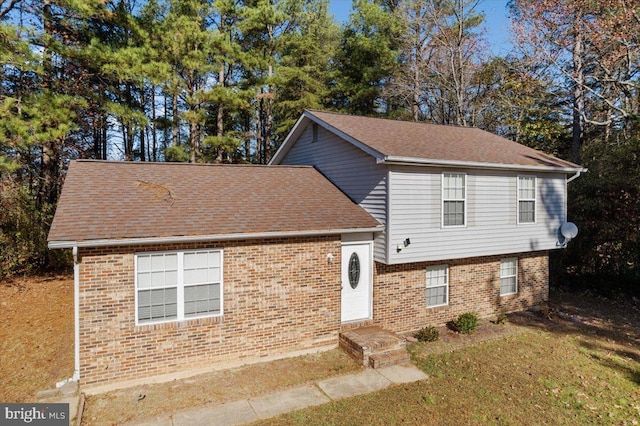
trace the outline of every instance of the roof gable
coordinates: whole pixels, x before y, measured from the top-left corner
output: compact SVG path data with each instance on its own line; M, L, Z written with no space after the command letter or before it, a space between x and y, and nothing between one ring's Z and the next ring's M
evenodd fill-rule
M305 111L305 112L274 157L273 164L277 164L286 154L308 122L315 122L360 148L381 162L389 162L440 165L502 168L523 168L574 171L582 170L579 166L477 128L434 124L355 116L321 111Z
M313 168L296 166L195 165L176 163L109 162L100 161L73 161L70 165L48 239L52 247L70 247L72 243L98 241L116 243L121 240L164 238L192 238L196 237L217 238L232 237L236 238L274 235L317 234L371 230L380 226L377 221L351 200Z

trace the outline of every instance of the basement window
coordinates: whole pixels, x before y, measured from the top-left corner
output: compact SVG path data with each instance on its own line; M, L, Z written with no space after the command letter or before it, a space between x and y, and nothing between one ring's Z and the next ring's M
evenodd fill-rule
M517 258L510 258L506 259L502 259L500 262L500 295L503 296L515 294L517 293Z
M199 250L195 251L184 251L135 254L136 324L146 324L184 320L188 319L222 315L222 250Z

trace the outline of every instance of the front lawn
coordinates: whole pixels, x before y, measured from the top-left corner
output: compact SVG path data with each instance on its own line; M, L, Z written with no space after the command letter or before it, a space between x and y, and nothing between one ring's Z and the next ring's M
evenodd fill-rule
M431 377L427 380L299 411L257 423L262 425L299 424L335 425L448 424L480 425L563 424L603 424L632 425L640 422L640 317L637 305L585 296L559 295L553 301L556 308L542 316L529 313L510 316L512 322L527 328L523 333L442 354L433 353L428 343L413 344L410 348L414 362Z

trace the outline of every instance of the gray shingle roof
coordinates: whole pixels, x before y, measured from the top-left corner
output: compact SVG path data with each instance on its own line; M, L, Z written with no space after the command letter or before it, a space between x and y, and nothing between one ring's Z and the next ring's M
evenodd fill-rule
M71 246L62 242L205 236L219 237L264 234L284 235L294 233L324 233L375 228L381 225L312 167L225 165L195 165L176 163L109 162L99 161L73 161L70 165L48 238L52 247Z

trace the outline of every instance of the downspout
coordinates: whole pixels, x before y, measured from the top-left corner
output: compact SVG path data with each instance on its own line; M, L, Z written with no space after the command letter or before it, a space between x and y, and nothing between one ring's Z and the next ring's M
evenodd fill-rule
M566 180L566 182L567 184L576 179L580 176L583 171L587 172L587 169L581 169L576 172L576 174Z
M72 248L73 261L74 265L74 371L72 377L56 383L56 388L60 388L71 382L78 382L80 378L80 365L79 336L79 271L78 250L78 246L74 245Z
M76 244L73 247L74 277L74 362L74 372L71 381L78 382L80 378L80 353L79 314L79 297L80 277L79 279L80 265L78 259L78 248Z

